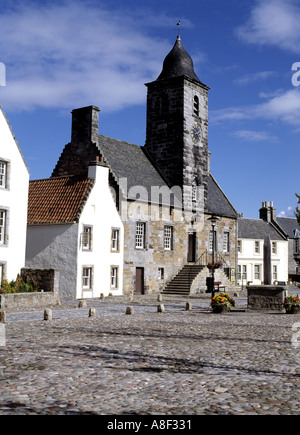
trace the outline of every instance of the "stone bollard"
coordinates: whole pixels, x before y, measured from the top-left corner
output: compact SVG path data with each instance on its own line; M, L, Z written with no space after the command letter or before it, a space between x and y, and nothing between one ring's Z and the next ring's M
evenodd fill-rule
M103 293L100 294L100 299L101 301L104 300L105 297Z
M164 313L165 312L165 308L163 304L159 304L161 305L158 305L157 310L158 313Z
M96 309L94 308L90 308L89 311L89 317L95 317L96 315Z
M191 302L187 302L186 305L186 311L188 311L192 310L192 306Z
M128 315L133 315L134 313L134 308L132 307L127 307L126 310L125 314Z
M51 321L52 319L52 309L48 309L50 308L46 309L45 308L44 315L44 320L47 321Z
M85 300L80 300L78 306L78 308L86 308L87 306L87 304Z
M160 293L157 298L158 303L159 302L162 302L162 296Z
M4 311L0 311L0 323L6 323L6 312Z

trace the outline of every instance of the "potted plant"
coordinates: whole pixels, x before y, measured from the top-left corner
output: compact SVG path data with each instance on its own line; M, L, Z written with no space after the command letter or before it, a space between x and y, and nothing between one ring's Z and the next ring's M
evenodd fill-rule
M212 308L214 313L225 313L230 311L233 306L235 306L235 300L229 297L230 296L226 293L221 293L216 295L212 298L211 305Z
M287 314L295 314L300 313L300 300L298 296L297 296L291 295L293 296L289 296L285 297L283 304Z
M209 263L208 264L207 266L209 270L222 268L223 265L222 262L218 262L212 263L213 262Z

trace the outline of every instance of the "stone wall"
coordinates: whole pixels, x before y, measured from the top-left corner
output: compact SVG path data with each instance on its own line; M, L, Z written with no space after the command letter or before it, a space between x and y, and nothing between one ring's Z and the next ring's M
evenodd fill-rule
M151 205L151 209L147 204L142 205L135 201L130 207L131 214L134 215L134 206L136 209L135 219L124 219L124 294L130 294L134 293L136 284L136 268L140 267L144 268L144 290L145 294L160 293L171 279L188 263L187 259L188 255L188 240L190 232L196 232L196 258L198 259L205 251L209 249L209 235L211 228L210 222L207 221L208 215L197 216L197 220L192 226L189 219L185 218L180 219L178 210L171 210L171 215L169 207L163 207L155 205ZM217 227L217 244L218 250L222 250L222 239L224 231L229 231L230 235L230 253L221 253L228 266L234 270L236 267L236 220L228 218L220 218ZM146 240L144 249L136 249L135 246L136 221L145 222L146 226ZM173 248L170 250L164 250L164 229L165 225L171 226L173 230ZM164 268L164 280L158 279L158 268ZM201 287L205 290L206 284L204 277ZM157 213L157 219L154 217Z
M45 292L41 293L20 293L0 295L0 310L22 310L25 308L43 308L47 307L60 305L60 301L59 297L57 293L49 292Z
M248 298L248 310L258 311L265 312L272 311L283 312L284 310L282 304L284 300L286 293L286 286L262 285L260 286L247 286Z

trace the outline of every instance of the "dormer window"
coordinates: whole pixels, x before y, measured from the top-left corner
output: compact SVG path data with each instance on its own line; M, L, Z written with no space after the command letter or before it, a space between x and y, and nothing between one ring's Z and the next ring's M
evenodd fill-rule
M194 96L194 115L199 116L199 100L198 96Z

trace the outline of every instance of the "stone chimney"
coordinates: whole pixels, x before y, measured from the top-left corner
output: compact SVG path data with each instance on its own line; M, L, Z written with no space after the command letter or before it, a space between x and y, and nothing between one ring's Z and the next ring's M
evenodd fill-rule
M76 109L72 111L72 126L71 143L83 143L87 141L97 143L98 139L99 121L99 115L100 109L95 106L90 106L82 108Z
M274 208L273 202L264 202L262 203L262 207L259 211L259 213L260 219L261 219L269 223L273 221L276 221L276 208Z

